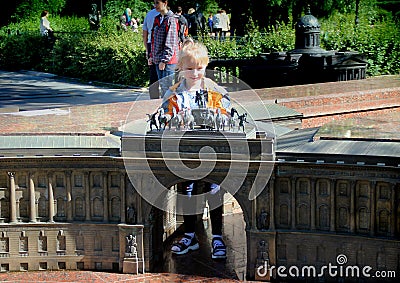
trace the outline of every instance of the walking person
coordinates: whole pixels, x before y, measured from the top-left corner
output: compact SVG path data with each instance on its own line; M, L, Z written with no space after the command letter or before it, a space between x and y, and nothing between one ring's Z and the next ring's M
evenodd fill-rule
M175 113L179 113L188 109L198 109L199 106L196 99L199 92L207 91L207 107L219 112L223 115L229 115L230 100L226 90L219 86L213 81L205 77L205 71L209 61L207 49L203 44L187 39L184 43L179 55L178 65L179 75L183 79L168 89L164 97L162 106L169 121ZM218 184L187 180L180 185L181 192L188 197L186 204L190 207L196 207L195 199L191 196L203 193L208 193L208 201L211 209L210 214L212 230L212 259L222 259L226 258L226 246L222 238L222 234L223 192ZM184 214L184 228L185 234L180 240L172 245L171 249L172 253L179 255L185 254L191 251L199 249L199 243L195 234L197 215L189 214Z
M222 21L221 26L221 40L225 40L226 36L230 29L230 20L228 15L227 15L225 10L221 10L221 17Z
M215 34L215 38L218 39L220 39L222 34L222 24L223 20L222 15L222 11L220 10L219 9L215 15L214 14L213 21L213 30Z
M53 41L54 39L54 32L52 28L50 26L50 22L48 19L49 13L47 10L43 10L41 14L40 25L40 32L42 36L46 36L49 40Z
M143 22L142 29L142 37L146 52L146 60L148 60L151 52L151 42L152 30L154 22L155 17L160 13L154 8L148 12L145 17ZM158 81L158 77L155 64L148 64L149 70L149 90L150 98L155 99L160 98L159 85Z
M210 13L208 19L208 23L207 21L209 31L211 36L213 36L213 15L214 14Z
M178 19L179 27L178 35L179 39L179 44L181 45L184 41L185 39L188 35L188 22L186 18L182 13L183 12L182 7L178 6L175 14Z
M151 45L151 52L148 61L149 64L155 64L161 90L161 95L162 97L172 83L177 61L177 55L179 48L178 30L177 27L178 22L173 12L168 8L168 0L155 0L155 10L160 13L155 17L152 30Z

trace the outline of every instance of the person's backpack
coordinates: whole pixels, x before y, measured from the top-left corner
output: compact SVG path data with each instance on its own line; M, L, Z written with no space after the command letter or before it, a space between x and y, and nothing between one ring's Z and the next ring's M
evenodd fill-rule
M176 15L178 24L177 26L178 32L178 37L180 42L182 43L188 35L188 22L184 16L182 15Z

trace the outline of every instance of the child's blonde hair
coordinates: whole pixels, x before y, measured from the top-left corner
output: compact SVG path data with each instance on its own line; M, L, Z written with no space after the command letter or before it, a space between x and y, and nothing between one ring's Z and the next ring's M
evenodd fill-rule
M183 63L185 59L189 58L193 58L203 66L207 66L209 62L208 50L207 50L206 46L201 43L196 41L197 42L193 41L190 37L183 42L182 47L179 53L178 58L178 62L177 66L179 71L182 71Z

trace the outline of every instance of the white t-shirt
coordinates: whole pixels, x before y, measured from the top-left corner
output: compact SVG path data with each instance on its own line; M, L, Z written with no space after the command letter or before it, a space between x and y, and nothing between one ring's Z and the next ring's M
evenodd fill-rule
M41 35L48 35L48 31L50 28L50 24L49 20L45 17L42 17L40 21L40 31Z

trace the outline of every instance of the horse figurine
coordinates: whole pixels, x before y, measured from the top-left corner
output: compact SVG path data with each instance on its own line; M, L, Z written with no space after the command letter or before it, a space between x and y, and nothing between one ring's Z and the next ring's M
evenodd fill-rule
M234 130L236 123L236 122L235 113L238 117L239 115L236 109L235 108L231 108L231 113L229 121L229 130Z
M180 129L182 122L182 115L179 113L177 113L175 108L173 108L173 116L171 118L169 128L171 129L172 125L173 126L177 129L175 130L180 130Z
M165 128L168 122L167 117L165 115L164 109L161 107L160 107L157 112L158 112L158 116L159 130L165 130Z
M217 127L215 119L215 115L214 115L213 111L209 110L211 111L207 111L207 113L205 117L206 126L207 126L209 130L212 130L216 128Z
M248 121L246 120L247 116L247 113L245 113L241 115L238 115L239 124L238 125L238 132L240 128L241 126L244 133L245 130L244 123Z
M183 123L185 128L188 129L193 129L194 127L194 117L191 113L191 110L187 108L186 107L183 111Z
M208 92L207 90L203 90L201 91L203 95L203 107L206 108L207 108L208 98Z
M155 126L158 132L159 128L157 124L156 116L157 112L156 113L150 114L145 114L149 117L148 118L147 122L150 122L150 131L153 131L153 126Z
M224 130L225 132L225 126L227 122L227 117L221 113L221 109L217 108L216 113L215 119L216 129L219 131L221 128L223 132Z
M196 91L195 102L199 108L203 108L203 99L202 92L200 91Z
M208 97L208 91L206 90L198 90L200 91L196 91L195 103L197 104L199 108L205 108L207 107Z

